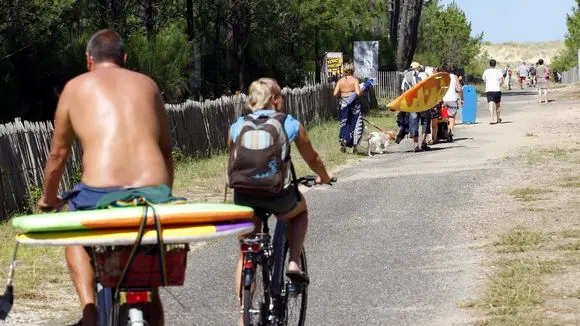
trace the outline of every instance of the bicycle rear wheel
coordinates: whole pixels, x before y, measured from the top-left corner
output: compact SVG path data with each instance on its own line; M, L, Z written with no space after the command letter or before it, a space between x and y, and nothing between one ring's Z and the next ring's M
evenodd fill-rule
M114 296L114 289L102 289L98 292L97 301L97 307L99 314L99 326L111 326L148 325L149 321L148 314L149 304L132 304L130 305L117 303ZM138 310L138 314L133 313L131 317L130 311L132 308Z
M287 279L285 283L285 288L284 325L293 326L301 326L305 325L307 305L308 290L308 286L304 285L298 285L294 284ZM303 247L300 257L300 265L302 270L306 273L308 273L306 254ZM289 264L289 250L288 245L286 245L285 255L284 276L286 272Z
M269 303L268 296L265 290L268 286L269 282L268 274L261 263L257 263L253 269L252 281L250 285L243 285L241 302L243 303L243 314L244 326L257 326L266 325L266 321L268 320L268 307Z
M116 304L113 308L110 317L110 321L109 325L114 326L149 326L149 321L147 317L147 304L134 304L130 305L122 304ZM133 309L135 311L130 311Z

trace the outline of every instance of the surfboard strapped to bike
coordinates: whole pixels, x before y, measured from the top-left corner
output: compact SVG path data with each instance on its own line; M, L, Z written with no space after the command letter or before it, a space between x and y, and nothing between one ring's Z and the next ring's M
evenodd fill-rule
M209 203L186 203L182 204L162 204L68 212L58 212L17 217L12 220L14 229L18 232L5 293L0 298L0 320L5 320L13 305L14 299L12 282L19 245L46 246L83 246L90 249L89 254L93 261L97 279L97 302L100 326L123 325L147 325L149 317L145 306L152 301L153 288L161 286L180 286L184 283L189 243L212 240L250 233L254 228L252 221L254 210L248 207L229 204Z

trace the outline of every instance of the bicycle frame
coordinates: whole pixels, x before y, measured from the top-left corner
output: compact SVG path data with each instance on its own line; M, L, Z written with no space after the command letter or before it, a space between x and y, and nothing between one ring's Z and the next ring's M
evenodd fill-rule
M277 221L272 241L271 243L268 222L269 215L260 218L262 221L262 232L258 233L252 238L241 240L242 251L244 252L242 282L242 287L250 287L253 285L256 268L256 264L260 264L266 269L262 272L269 276L264 281L264 298L267 306L266 324L277 325L281 323L284 315L285 292L284 285L284 266L286 243L286 221L279 219Z

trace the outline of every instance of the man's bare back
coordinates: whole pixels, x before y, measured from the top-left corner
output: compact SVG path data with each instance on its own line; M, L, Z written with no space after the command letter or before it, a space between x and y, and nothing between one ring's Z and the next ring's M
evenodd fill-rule
M172 171L168 170L167 153L171 153L164 106L156 85L149 77L120 67L103 67L79 76L69 82L62 93L56 118L62 118L64 123L68 120L72 129L81 142L83 153L83 169L82 182L92 187L147 186L165 184L172 186Z

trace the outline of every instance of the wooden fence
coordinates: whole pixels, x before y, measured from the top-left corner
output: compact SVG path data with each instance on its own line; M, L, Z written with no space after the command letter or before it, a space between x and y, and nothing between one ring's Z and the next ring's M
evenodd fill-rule
M21 207L33 189L37 189L42 186L44 179L44 168L50 147L53 125L49 122L17 122L0 125L0 220ZM243 113L246 94L202 102L189 101L175 105L166 105L169 127L174 147L186 154L201 157L207 157L225 150L226 146L229 126ZM337 99L332 96L332 86L326 83L294 89L284 89L285 99L285 106L289 112L306 125L335 117L338 104ZM74 180L75 172L80 165L82 155L79 143L75 141L72 151L59 187L60 191L70 189Z
M578 67L574 67L567 71L563 72L562 73L562 81L560 81L564 84L570 84L575 83L580 81L579 75L579 71Z
M403 76L403 73L395 71L379 71L376 82L374 86L376 97L379 98L394 99L400 95L400 88ZM305 85L315 85L315 72L307 72L305 78ZM323 82L328 82L328 80L324 79Z
M376 85L374 86L377 98L393 99L399 96L401 92L401 86L403 75L401 72L393 71L379 71L377 79Z

